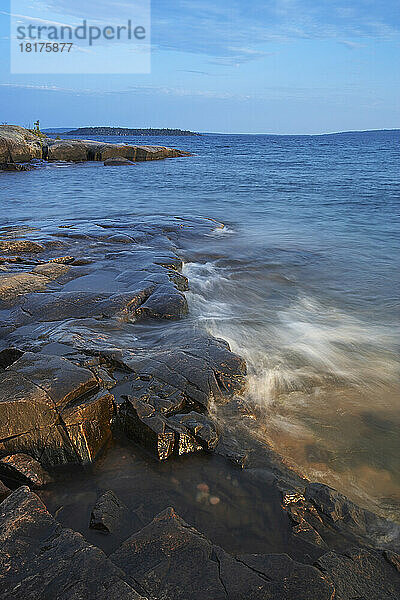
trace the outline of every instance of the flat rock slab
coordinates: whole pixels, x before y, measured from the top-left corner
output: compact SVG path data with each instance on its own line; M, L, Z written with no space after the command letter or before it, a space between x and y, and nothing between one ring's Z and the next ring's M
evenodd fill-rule
M0 506L0 600L74 600L141 600L142 596L126 580L124 573L111 562L100 549L87 543L80 534L68 529L63 529L47 511L40 499L26 487L21 487L8 497Z

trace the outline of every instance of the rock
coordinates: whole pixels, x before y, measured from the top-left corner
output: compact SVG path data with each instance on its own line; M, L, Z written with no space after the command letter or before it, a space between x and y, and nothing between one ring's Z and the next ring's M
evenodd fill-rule
M32 272L46 277L51 280L54 280L63 275L67 273L70 269L70 267L63 264L59 264L56 260L51 262L42 264L35 267Z
M7 371L16 373L22 376L47 394L51 399L56 407L62 409L69 403L77 398L98 390L98 381L91 371L87 369L80 368L64 358L40 353L25 352L20 358L7 368Z
M322 516L324 521L331 525L336 529L345 533L351 532L352 535L357 537L362 542L368 542L374 546L378 543L382 547L393 547L400 548L400 526L385 519L379 517L373 513L359 507L353 503L343 495L332 488L323 484L317 483L312 483L306 486L304 495L306 501L310 503L318 512Z
M40 499L26 487L21 487L10 495L0 506L0 598L18 600L55 600L143 600L133 585L128 583L125 574L110 561L101 550L87 543L80 534L68 529L63 529L47 511Z
M85 161L104 161L108 159L121 157L133 161L153 160L176 157L190 156L190 153L170 148L158 146L139 146L112 144L91 140L68 139L58 140L35 134L28 130L18 126L10 125L0 125L0 164L7 166L19 162L27 162L33 159L45 159L51 161L70 161L74 162Z
M144 303L140 305L136 311L137 318L154 318L179 319L188 313L188 307L186 297L181 293L172 285L159 285Z
M107 317L118 315L134 320L136 315L136 309L149 297L155 286L148 286L131 292L116 294L95 293L83 291L75 292L55 292L49 295L37 294L31 296L24 302L22 309L29 312L34 321L56 321L70 318Z
M0 240L0 251L6 254L27 253L39 253L45 250L44 246L36 242L27 240L6 240L2 239L4 240Z
M124 432L129 438L139 443L149 450L160 460L165 460L171 455L174 449L175 441L175 435L173 430L168 427L166 420L162 415L157 413L154 407L140 400L128 399L120 406L119 413L119 421Z
M96 503L91 512L90 523L89 527L106 533L111 533L122 528L124 524L128 521L128 509L111 490L108 490L97 499Z
M400 575L393 566L384 559L381 552L357 548L351 548L343 554L331 552L325 554L317 560L316 566L333 581L336 593L335 600L351 600L356 599L377 600L397 600L400 596Z
M7 497L12 493L10 489L0 480L0 503Z
M49 161L64 161L79 162L88 160L88 150L94 144L90 142L78 140L49 140L45 152L45 158Z
M48 473L43 468L40 463L31 457L25 454L15 454L1 458L0 461L0 475L11 481L18 483L26 484L35 488L41 487L51 482L52 479Z
M117 360L121 366L133 372L136 378L140 378L162 382L182 392L190 403L207 410L213 401L227 401L235 394L243 393L245 386L246 364L244 360L230 351L226 343L214 338L196 338L191 343L168 350L153 350L138 352L121 351L118 355L108 353L109 360ZM103 355L107 359L107 352Z
M127 159L123 158L112 157L114 158L109 158L104 161L104 165L107 166L127 166L134 165L135 163Z
M99 385L97 379L91 371L77 366L64 358L41 354L25 353L0 373L0 450L3 454L21 452L28 454L47 465L52 465L79 462L84 463L91 462L111 436L111 420L113 416L113 396L106 392L99 391Z
M329 600L336 598L334 585L323 573L313 566L300 563L293 560L286 554L272 554L268 555L242 555L237 558L253 571L259 574L267 580L274 583L276 587L276 598L292 598L298 600Z
M113 395L106 392L100 392L96 395L89 398L83 399L78 403L67 407L61 414L62 420L65 426L69 441L71 442L77 457L77 462L85 464L92 462L112 435L111 428L111 424L114 412Z
M157 516L150 524L126 540L109 558L124 571L131 582L137 582L147 595L165 600L243 600L250 598L254 600L331 600L335 595L334 587L327 576L314 567L297 563L285 555L244 556L236 559L211 542L207 538L183 521L170 507Z
M217 427L214 421L206 415L191 411L190 413L184 414L178 414L168 418L168 423L172 424L176 424L186 429L201 447L206 450L211 451L215 449L218 443L219 437Z
M102 142L91 140L55 140L47 139L43 154L45 158L50 161L60 160L65 161L105 161L109 159L123 158L132 161L140 161L161 159L184 156L189 156L189 153L165 147L147 146L139 146L112 144L107 144Z
M0 125L0 163L4 163L27 162L35 158L42 158L42 139L28 130L18 126L12 125Z
M44 290L49 283L49 279L43 276L30 273L19 273L17 274L12 274L0 275L0 300L7 303L14 300L22 295L32 292Z
M27 165L11 162L7 162L9 163L0 163L0 170L5 171L15 172L18 171L28 171L32 170L33 166L31 165Z

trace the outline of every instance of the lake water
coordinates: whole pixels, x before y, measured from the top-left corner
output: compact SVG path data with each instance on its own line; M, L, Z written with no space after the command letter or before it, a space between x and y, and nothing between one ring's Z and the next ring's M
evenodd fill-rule
M3 173L0 178L0 225L103 219L156 214L209 217L226 225L182 250L190 286L188 297L191 318L200 327L229 341L233 350L247 358L249 377L247 425L259 439L266 441L294 467L309 478L331 484L361 504L400 521L400 410L399 395L400 189L399 180L400 134L392 132L372 133L329 136L283 136L210 135L198 137L154 138L103 138L115 142L170 145L195 153L193 157L137 164L132 167L103 167L102 163L50 164L26 173Z

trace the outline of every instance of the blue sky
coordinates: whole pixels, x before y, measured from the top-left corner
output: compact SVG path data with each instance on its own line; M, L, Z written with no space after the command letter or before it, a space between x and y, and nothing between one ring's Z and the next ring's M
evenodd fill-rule
M27 125L39 118L43 126L118 125L132 127L176 127L201 131L252 133L316 133L333 131L400 127L400 8L397 0L252 0L248 3L237 0L152 0L152 68L150 74L126 75L11 75L9 60L9 16L11 9L7 1L2 0L0 18L0 48L2 59L0 69L0 121ZM59 12L81 18L97 18L112 11L123 19L129 15L130 3L126 0L29 0L30 17L37 11Z

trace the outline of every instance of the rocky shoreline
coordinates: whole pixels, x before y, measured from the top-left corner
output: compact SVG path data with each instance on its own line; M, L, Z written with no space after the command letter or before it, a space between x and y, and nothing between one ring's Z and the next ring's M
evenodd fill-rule
M245 427L238 416L245 405L246 364L225 342L206 335L190 318L185 292L191 284L181 272L186 250L197 237L210 235L220 225L208 219L149 217L134 221L74 221L70 223L4 228L0 234L0 495L0 598L68 599L72 598L229 599L251 598L297 600L394 599L400 597L400 527L358 507L330 487L302 479ZM94 490L88 502L75 490L85 485ZM61 493L70 500L69 512L60 502Z
M80 162L85 161L106 161L110 159L123 159L135 162L189 156L189 153L175 149L161 146L138 146L123 144L111 144L92 140L70 139L52 139L43 134L39 135L21 127L12 125L0 125L0 170L11 171L21 171L30 169L29 161L42 160L51 162L60 161Z

